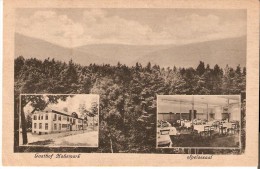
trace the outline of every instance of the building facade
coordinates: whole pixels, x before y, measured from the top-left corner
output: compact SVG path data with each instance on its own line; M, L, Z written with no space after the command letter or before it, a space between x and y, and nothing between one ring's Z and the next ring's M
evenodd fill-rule
M87 121L81 118L71 117L70 115L57 111L49 109L46 109L42 111L36 111L32 117L32 133L39 134L45 134L61 132L68 131L87 130L87 125L88 127Z

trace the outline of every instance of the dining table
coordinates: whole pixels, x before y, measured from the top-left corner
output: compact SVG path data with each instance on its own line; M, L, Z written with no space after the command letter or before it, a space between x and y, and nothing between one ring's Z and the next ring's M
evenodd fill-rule
M222 123L223 127L226 127L228 129L232 128L232 125L235 123Z
M209 125L205 124L207 125L203 124L205 125L194 125L194 130L197 130L198 132L199 133L204 131L206 130L204 130L206 126L211 126Z

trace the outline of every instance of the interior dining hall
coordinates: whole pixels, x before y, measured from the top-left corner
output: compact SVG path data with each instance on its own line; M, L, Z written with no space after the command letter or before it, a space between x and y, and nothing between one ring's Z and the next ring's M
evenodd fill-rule
M239 148L240 146L241 112L240 95L159 95L157 98L157 147L189 147L222 148Z

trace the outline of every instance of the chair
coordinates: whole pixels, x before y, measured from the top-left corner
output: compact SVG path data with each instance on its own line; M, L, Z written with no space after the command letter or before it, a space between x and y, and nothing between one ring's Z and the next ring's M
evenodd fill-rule
M210 136L210 127L208 126L204 126L204 131L203 131L200 133L202 137L203 134L205 137Z
M206 131L208 135L210 135L211 127L212 126L204 126L204 131Z
M232 126L230 130L232 134L236 134L237 126L236 124L232 124Z
M200 135L197 130L193 130L192 132L191 130L192 138L193 140L197 139L201 136Z
M216 127L214 128L217 129L219 127L220 123L219 121L216 121L212 124Z
M215 130L215 127L214 126L210 126L210 136L212 136Z
M227 127L223 127L223 124L220 124L219 127L219 133L222 135L227 133Z
M238 133L240 132L240 128L239 123L236 123L236 127L235 132Z

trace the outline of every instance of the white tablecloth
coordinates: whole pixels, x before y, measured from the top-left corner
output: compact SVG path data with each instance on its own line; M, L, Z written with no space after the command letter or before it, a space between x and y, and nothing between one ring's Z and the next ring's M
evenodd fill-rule
M194 130L197 130L198 132L199 133L203 131L204 131L205 126L210 126L208 125L194 125Z
M223 123L223 127L230 128L232 128L232 124L235 124L233 123Z

